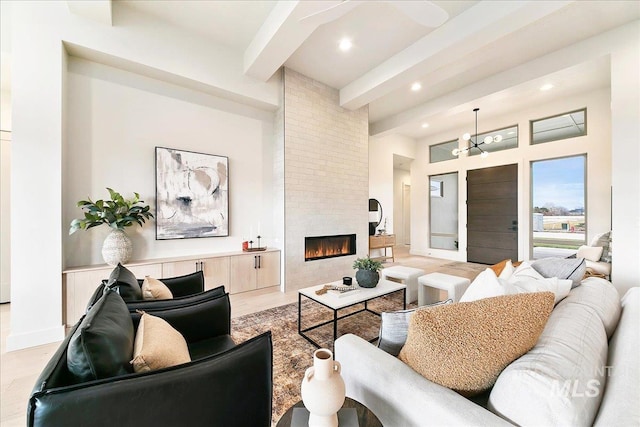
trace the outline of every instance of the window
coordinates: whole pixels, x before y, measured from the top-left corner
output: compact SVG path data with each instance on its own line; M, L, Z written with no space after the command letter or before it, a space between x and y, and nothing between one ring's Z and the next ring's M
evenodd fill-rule
M472 135L472 140L480 142L484 140L488 136L494 137L499 135L502 137L502 141L498 142L493 142L489 144L482 144L481 146L482 150L489 152L493 152L505 150L518 147L518 125L510 127L496 130L479 134L476 137ZM480 150L473 149L469 151L469 155L473 156L481 154Z
M582 136L587 134L586 125L586 108L579 110L547 118L530 121L531 135L531 144L537 144L544 143L552 141Z
M430 247L436 249L458 250L458 172L439 175L433 175L429 177L430 191Z
M458 158L452 154L452 151L457 148L458 148L459 144L458 140L454 140L430 146L430 163L434 163L449 160Z
M533 260L548 257L566 257L576 253L578 248L586 243L586 218L585 205L586 155L576 156L531 162L531 177L532 189L531 193L532 219L532 246L531 251Z

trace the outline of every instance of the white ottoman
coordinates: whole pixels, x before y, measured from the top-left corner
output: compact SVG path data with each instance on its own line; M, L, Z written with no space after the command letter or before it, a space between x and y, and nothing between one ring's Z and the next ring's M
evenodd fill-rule
M444 290L448 292L448 299L452 299L454 302L458 302L463 294L470 285L470 279L439 273L429 273L418 278L419 287L418 298L418 306L439 302L439 290Z
M409 267L399 266L394 266L383 269L381 272L383 279L399 281L407 286L406 295L406 303L410 303L418 300L418 278L424 274L424 270Z

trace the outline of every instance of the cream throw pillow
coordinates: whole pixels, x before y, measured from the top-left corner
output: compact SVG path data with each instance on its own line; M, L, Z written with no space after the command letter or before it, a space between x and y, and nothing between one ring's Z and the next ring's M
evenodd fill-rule
M603 251L603 247L597 246L588 246L582 245L584 246L580 246L576 255L577 258L584 258L590 261L594 261L595 262L599 261L602 255Z
M143 299L147 300L166 299L172 299L173 295L167 286L159 280L146 275L141 287L142 291Z
M487 268L476 277L464 293L460 299L460 302L468 302L496 296L505 295L505 291L498 281L495 271L491 268Z
M497 279L505 289L504 295L531 292L540 292L549 291L554 293L555 297L555 305L569 294L573 282L569 280L560 279L556 277L545 278L527 262L522 262L506 281L500 278Z
M469 302L492 297L525 293L542 292L548 291L554 293L556 304L567 296L571 289L572 281L555 278L544 278L532 268L530 264L524 262L510 275L509 279L504 279L500 277L496 277L494 270L490 268L479 274L466 291L461 298L459 302Z
M554 296L549 292L541 292L502 296L470 302L444 305L427 310L417 310L411 318L407 340L398 358L429 380L467 396L472 396L490 388L495 382L502 370L514 360L526 353L535 345L553 308Z
M145 372L177 365L190 362L191 360L186 342L183 336L168 323L163 319L143 312L140 321L135 337L133 359L131 363L135 372Z

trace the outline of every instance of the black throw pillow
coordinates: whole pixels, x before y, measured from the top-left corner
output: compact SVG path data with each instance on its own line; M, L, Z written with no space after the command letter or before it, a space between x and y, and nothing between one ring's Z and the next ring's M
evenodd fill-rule
M67 365L68 369L78 382L107 378L132 372L130 362L132 358L135 333L133 323L125 302L117 293L108 289L103 296L94 304L85 316L71 338L67 350Z
M143 299L141 289L135 276L132 272L119 263L110 274L107 285L108 286L118 292L124 301L138 301Z

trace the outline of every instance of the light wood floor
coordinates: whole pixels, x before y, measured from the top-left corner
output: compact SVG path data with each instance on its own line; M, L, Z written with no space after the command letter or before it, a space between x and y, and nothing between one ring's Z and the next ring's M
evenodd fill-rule
M0 425L4 427L17 426L23 427L26 423L26 410L28 397L39 374L60 344L54 343L17 351L6 352L6 340L10 330L10 304L1 304L0 309L0 419ZM271 288L257 291L231 295L232 318L297 301L297 292L293 291L285 293ZM451 262L446 260L409 255L407 247L395 247L395 263L385 263L385 267L392 265L404 265L423 269L427 272L441 271L446 272L443 266ZM471 270L457 275L475 277L476 272Z

